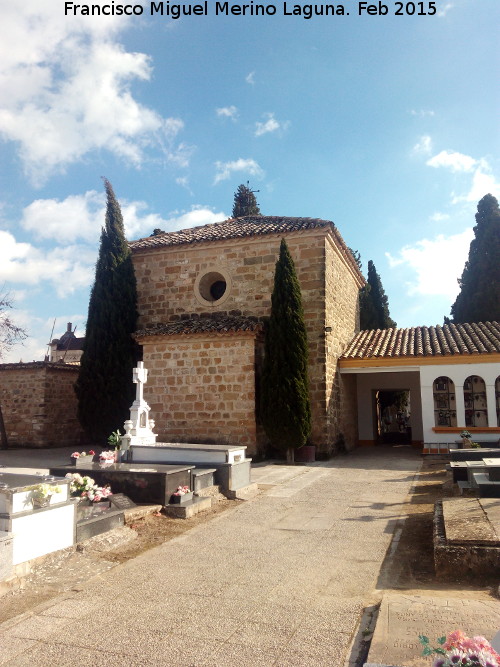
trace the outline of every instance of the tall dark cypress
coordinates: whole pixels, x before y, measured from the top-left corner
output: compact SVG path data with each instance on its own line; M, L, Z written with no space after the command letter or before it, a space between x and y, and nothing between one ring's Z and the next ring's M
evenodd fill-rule
M132 335L135 330L138 316L136 281L130 251L125 238L122 214L110 182L104 178L107 201L105 224L102 230L94 283L90 295L86 333L79 375L75 388L78 399L78 416L85 433L97 444L104 444L112 431L123 427L124 420L128 418L130 405L134 399L135 387L132 382L132 370L136 362L135 347Z
M254 192L247 186L241 184L238 188L234 196L234 199L232 215L233 218L254 215L261 215Z
M300 288L293 261L284 238L281 242L279 259L276 265L271 313L266 331L265 352L261 384L261 420L272 446L287 452L287 459L293 461L295 449L305 445L311 430L311 414L308 387L308 344Z
M367 286L360 291L360 325L362 330L367 329L385 329L395 327L396 323L390 316L388 302L388 298L384 290L380 277L372 260L368 261L368 271Z
M455 323L490 321L500 321L500 213L498 201L493 195L487 194L479 201L475 218L476 224L473 229L475 237L470 244L469 256L464 268L459 284L461 289L457 298L451 309L452 318Z

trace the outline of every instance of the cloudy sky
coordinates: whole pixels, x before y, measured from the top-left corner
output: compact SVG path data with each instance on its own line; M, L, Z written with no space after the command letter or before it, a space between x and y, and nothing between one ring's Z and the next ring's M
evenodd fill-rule
M388 295L392 317L402 326L442 323L458 291L457 281L467 257L477 201L488 192L500 197L498 110L498 0L457 0L417 3L386 2L387 15L359 14L357 1L345 0L343 16L285 16L283 1L275 4L275 16L215 15L215 0L208 0L208 14L175 19L151 13L151 3L135 4L137 16L84 16L65 11L65 3L53 0L0 1L0 286L14 298L14 320L27 328L30 338L4 358L11 361L42 359L56 318L55 335L61 335L70 320L83 335L104 207L102 176L109 178L120 201L129 239L149 235L156 226L169 231L222 220L230 215L236 186L249 180L264 214L315 217L333 220L349 246L360 251L364 267L373 259ZM103 7L109 0L93 0ZM295 3L285 3L290 13Z

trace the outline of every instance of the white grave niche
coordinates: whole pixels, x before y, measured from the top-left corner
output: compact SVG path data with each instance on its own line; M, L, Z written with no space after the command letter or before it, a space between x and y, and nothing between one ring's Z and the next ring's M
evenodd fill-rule
M121 439L121 459L128 458L128 451L131 446L137 446L156 445L157 434L153 433L154 424L154 420L149 418L150 407L144 399L143 394L144 385L147 381L148 371L141 360L133 370L133 382L137 385L136 392L136 397L130 409L130 419L124 422L125 435Z

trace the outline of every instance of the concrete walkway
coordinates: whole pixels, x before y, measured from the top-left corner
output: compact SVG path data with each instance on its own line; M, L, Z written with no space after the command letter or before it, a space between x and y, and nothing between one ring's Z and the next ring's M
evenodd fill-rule
M404 502L420 464L420 456L408 447L360 450L325 463L316 463L308 466L256 465L252 478L264 489L259 496L114 569L104 575L35 609L33 614L16 618L0 626L0 664L14 666L90 664L103 666L213 666L316 666L341 667L345 662L364 607L382 599L376 589L378 575L387 553ZM14 452L1 452L0 463L13 465Z

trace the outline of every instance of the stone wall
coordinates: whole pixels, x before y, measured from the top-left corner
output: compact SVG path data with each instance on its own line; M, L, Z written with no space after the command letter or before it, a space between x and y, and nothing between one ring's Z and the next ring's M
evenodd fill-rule
M243 315L261 317L270 314L275 265L279 255L280 235L263 236L161 248L144 251L134 250L133 259L138 285L139 328L164 323L186 314L237 311ZM335 438L342 429L347 430L349 438L354 438L354 432L341 424L339 382L336 369L337 359L358 328L358 292L360 281L344 258L329 227L285 234L286 240L294 261L302 293L309 348L309 383L313 424L311 440L323 453L330 453ZM227 285L225 296L211 304L201 297L198 287L201 277L211 272L223 275ZM186 432L193 428L198 431L196 412L190 412L194 421L184 418ZM332 334L325 334L325 326L332 326ZM145 353L144 359L146 367L151 366ZM169 428L169 439L175 436ZM175 434L181 436L176 426Z
M326 240L325 282L326 286L325 341L325 354L326 376L325 397L327 414L324 437L330 449L334 446L338 436L342 433L349 449L357 445L357 414L355 381L348 379L341 380L338 368L338 360L359 328L359 289L362 284L345 260L330 236Z
M240 333L219 335L161 336L149 337L142 339L144 364L148 371L148 381L144 389L144 398L151 407L159 442L174 442L211 443L248 446L248 455L255 454L257 449L255 409L255 335Z
M77 417L77 402L73 387L78 375L78 367L44 362L31 362L33 363L0 364L0 399L9 445L13 447L40 447L78 446L81 440L82 432Z

